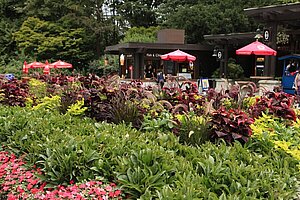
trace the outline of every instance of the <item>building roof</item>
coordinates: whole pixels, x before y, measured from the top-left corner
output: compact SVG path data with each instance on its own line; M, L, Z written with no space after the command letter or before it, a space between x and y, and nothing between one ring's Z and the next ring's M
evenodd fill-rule
M113 54L117 54L121 52L130 51L128 52L133 51L137 52L144 53L149 50L177 50L175 49L194 51L209 51L213 49L210 45L202 44L177 44L157 43L150 43L132 42L128 42L130 43L116 44L118 45L108 46L105 48L105 52Z
M286 55L278 58L278 60L293 59L300 59L300 54L292 54L290 55Z
M261 7L252 8L244 9L245 14L248 16L252 17L256 20L265 22L276 21L286 22L295 26L300 26L300 2L296 3L291 3L278 5L274 5Z
M210 43L215 44L242 44L251 42L255 40L254 38L257 33L255 32L248 32L244 33L237 33L223 34L205 35L204 34L204 39Z

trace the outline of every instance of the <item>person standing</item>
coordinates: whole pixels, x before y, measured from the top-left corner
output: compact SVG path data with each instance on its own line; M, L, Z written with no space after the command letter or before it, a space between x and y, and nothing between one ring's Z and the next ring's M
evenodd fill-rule
M154 73L151 65L148 65L145 71L145 77L148 78L153 78L154 77Z
M295 78L294 83L295 89L295 93L296 95L300 95L300 73L298 72Z
M162 71L159 71L157 74L157 83L159 84L160 88L163 88L165 80L165 79L164 75Z

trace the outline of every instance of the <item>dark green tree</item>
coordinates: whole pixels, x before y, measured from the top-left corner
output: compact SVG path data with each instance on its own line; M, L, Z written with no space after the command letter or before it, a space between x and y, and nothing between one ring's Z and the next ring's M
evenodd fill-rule
M71 62L77 66L81 63L87 63L91 58L92 52L87 51L81 47L84 47L86 31L82 28L70 29L65 29L61 26L57 24L50 22L41 20L33 17L29 17L22 25L19 31L15 32L14 37L17 44L18 50L23 50L25 54L34 54L37 60L43 60L50 59L54 60L61 59Z
M147 28L151 26L157 26L159 16L158 15L158 11L157 11L159 7L164 0L155 0L151 1L147 0L116 0L115 2L118 15L121 17L121 20L127 22L129 27L140 27L142 26Z
M256 31L257 24L255 23L244 14L243 9L247 8L267 5L271 5L279 1L276 0L255 0L251 1L237 0L213 0L215 1L208 0L190 1L181 3L177 1L175 3L171 0L166 0L166 1L161 8L160 13L165 13L164 17L164 21L162 21L162 26L168 27L181 28L186 30L187 40L190 43L202 42L204 34L216 34L238 32Z
M147 28L143 27L132 27L134 28L130 28L129 30L125 32L125 36L121 42L123 43L132 42L156 42L157 40L157 33L160 28L161 27L151 27Z
M13 34L18 28L22 22L24 15L18 9L19 7L23 5L24 0L3 0L1 1L0 2L0 47L1 45L0 52L0 64L2 65L6 65L9 61L10 59L14 58L15 55L16 57L16 46L13 38Z
M80 1L72 0L27 0L24 9L29 16L37 17L43 20L58 23L66 29L70 29L83 28L86 33L87 43L84 43L84 49L88 50L94 50L94 56L97 57L104 53L104 48L108 45L117 43L118 39L118 31L116 25L110 16L108 16L103 13L103 9L105 6L105 0L84 0Z

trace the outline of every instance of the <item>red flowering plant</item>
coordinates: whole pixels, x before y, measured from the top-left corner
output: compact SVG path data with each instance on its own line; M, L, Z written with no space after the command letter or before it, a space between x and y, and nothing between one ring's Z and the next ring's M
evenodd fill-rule
M75 184L73 180L70 181L70 185L66 186L59 185L50 189L46 182L42 182L35 174L42 174L39 168L35 168L31 170L25 169L25 164L21 159L17 159L15 155L7 153L2 151L0 154L0 199L16 200L23 199L41 199L45 200L64 199L74 199L78 200L91 199L100 199L104 200L108 199L117 200L122 199L122 194L120 189L118 189L115 183L106 184L101 181L90 181L83 183L77 183Z

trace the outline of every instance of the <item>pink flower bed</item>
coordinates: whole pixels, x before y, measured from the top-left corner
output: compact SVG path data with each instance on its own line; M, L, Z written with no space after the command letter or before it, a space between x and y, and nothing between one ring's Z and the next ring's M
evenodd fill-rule
M44 200L67 199L72 199L79 200L90 199L109 200L107 199L117 200L122 199L121 190L117 188L115 183L105 184L100 181L91 181L83 183L78 183L74 184L74 181L70 180L70 185L66 186L59 185L55 188L47 188L47 183L36 177L35 174L42 174L39 168L35 169L29 170L24 167L24 163L21 159L17 159L15 155L7 153L2 151L0 154L0 199L5 197L9 200L28 199L40 199Z

